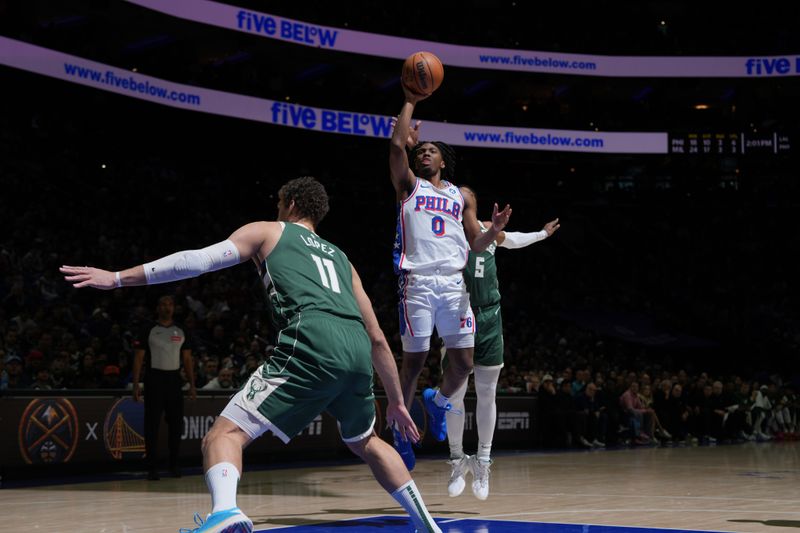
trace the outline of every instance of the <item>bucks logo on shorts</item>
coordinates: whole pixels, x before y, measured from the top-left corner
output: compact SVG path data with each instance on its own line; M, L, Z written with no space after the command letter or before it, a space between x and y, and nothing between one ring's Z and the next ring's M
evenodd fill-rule
M252 379L248 381L247 388L248 386L247 395L247 400L252 401L258 393L263 391L267 388L263 382L259 380Z

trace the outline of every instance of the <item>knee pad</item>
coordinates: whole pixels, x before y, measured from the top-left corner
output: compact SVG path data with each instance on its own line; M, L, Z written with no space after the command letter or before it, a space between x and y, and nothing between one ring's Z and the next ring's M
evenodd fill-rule
M430 348L430 336L421 337L417 337L406 334L401 336L401 339L403 351L411 353L428 352Z
M464 334L459 334L443 336L442 338L446 348L474 348L474 333L466 333Z
M488 398L493 401L496 395L496 391L497 385L502 368L502 365L488 367L479 365L475 365L474 369L476 393L480 402L482 398Z

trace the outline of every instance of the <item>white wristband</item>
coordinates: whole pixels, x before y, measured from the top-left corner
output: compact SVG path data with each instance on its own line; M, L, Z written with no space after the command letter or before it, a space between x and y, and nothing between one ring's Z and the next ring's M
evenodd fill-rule
M115 274L115 285L117 288L121 288L122 287L122 283L119 270Z

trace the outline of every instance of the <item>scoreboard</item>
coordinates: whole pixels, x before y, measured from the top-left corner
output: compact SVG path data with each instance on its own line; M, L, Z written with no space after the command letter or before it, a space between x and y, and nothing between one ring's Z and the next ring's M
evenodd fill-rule
M725 133L691 132L693 133L669 133L669 154L708 155L788 154L791 149L790 140L788 135L776 132L762 133L731 132Z

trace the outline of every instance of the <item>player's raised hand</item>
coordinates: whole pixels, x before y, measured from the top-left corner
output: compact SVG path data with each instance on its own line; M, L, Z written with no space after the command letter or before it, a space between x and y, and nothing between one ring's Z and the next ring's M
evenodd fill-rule
M67 266L65 265L59 268L60 272L65 275L65 280L73 284L75 288L91 287L106 290L114 289L116 286L115 273L97 268L85 266L81 267L77 266Z
M409 440L414 443L420 441L420 435L417 427L410 415L405 406L401 405L388 405L386 416L387 425L397 430L404 440Z
M549 222L544 225L543 230L547 232L548 237L553 235L560 227L559 218L557 218Z
M498 205L499 204L495 203L493 208L492 219L492 225L494 230L499 232L503 230L507 224L509 220L512 213L512 210L509 204L506 204L503 210L499 211Z
M409 128L409 134L406 141L406 146L411 149L417 145L419 141L419 131L422 121L418 120ZM398 118L397 116L391 118L391 134L396 126Z
M403 90L406 101L414 104L429 97L431 94L424 95L426 94L419 94L411 90L401 81L401 85Z

